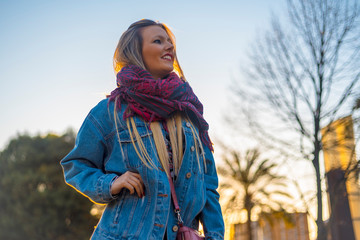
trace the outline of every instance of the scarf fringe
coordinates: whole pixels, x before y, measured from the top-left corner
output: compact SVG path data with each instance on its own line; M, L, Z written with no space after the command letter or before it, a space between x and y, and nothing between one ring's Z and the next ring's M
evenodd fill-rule
M211 141L207 131L202 131L199 133L200 137L200 138L203 144L204 144L212 151L210 152L214 152L213 143Z

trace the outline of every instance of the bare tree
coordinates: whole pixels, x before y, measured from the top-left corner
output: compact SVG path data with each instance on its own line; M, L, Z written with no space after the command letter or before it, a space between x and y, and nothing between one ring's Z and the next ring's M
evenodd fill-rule
M285 154L298 156L303 159L311 160L315 173L316 185L318 240L327 239L327 232L323 221L322 188L323 175L320 170L319 157L322 148L320 130L335 119L350 112L349 100L353 100L354 89L359 86L360 72L360 25L359 20L360 10L356 0L287 0L288 19L282 21L277 17L273 17L270 29L254 45L249 54L250 64L246 70L250 84L238 83L235 93L241 98L241 108L245 113L255 136L259 136L265 146L277 147ZM276 134L272 131L274 126L280 126L285 128L288 134L279 135L279 128ZM270 118L260 118L256 115L259 111L273 114ZM270 122L269 126L263 125ZM288 135L292 139L286 139Z

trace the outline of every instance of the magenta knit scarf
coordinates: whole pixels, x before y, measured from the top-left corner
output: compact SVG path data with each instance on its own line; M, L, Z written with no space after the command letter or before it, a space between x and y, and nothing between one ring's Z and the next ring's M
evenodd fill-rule
M188 115L190 119L198 128L201 141L213 151L212 143L209 137L208 132L209 126L203 117L203 106L188 83L179 78L177 74L173 72L169 74L166 78L155 80L149 72L140 67L134 65L123 67L117 75L117 87L108 97L110 101L115 101L116 96L119 96L116 103L118 109L121 109L121 103L127 103L127 107L123 115L123 119L136 115L142 117L146 122L159 121L165 120L177 111L184 112Z

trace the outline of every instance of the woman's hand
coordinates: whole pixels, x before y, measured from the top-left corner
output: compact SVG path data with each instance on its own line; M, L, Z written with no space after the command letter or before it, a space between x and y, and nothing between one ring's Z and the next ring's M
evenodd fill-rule
M131 195L132 194L133 194L135 190L137 194L141 199L144 195L144 184L140 174L128 171L127 171L116 179L113 183L111 187L111 194L114 195L118 194L121 190L123 188L125 188L129 190Z

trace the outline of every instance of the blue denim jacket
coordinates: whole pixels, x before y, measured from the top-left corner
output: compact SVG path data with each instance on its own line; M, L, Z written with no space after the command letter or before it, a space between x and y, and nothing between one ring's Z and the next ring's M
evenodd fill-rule
M158 169L146 167L138 157L131 142L128 130L122 116L126 106L122 106L122 110L118 115L120 120L118 129L123 152L120 148L113 117L114 102L107 106L109 100L105 99L90 111L78 133L74 149L61 161L67 183L96 203L108 204L93 234L91 239L151 239L158 240L163 239L166 230L168 239L176 239L178 225L171 197L170 188L166 173L162 169L155 149L151 131L146 123L140 117L134 117L138 131L150 156L154 161ZM223 239L224 231L224 225L219 201L219 195L217 191L218 181L214 160L211 151L203 144L207 168L205 173L203 161L200 161L200 171L196 155L194 140L189 123L183 121L183 128L185 139L183 162L176 180L174 183L184 225L197 229L200 221L203 225L206 239ZM112 181L115 177L127 171L134 171L140 173L145 186L145 197L139 198L136 194L132 194L126 189L122 189L118 195L112 196L110 189Z

